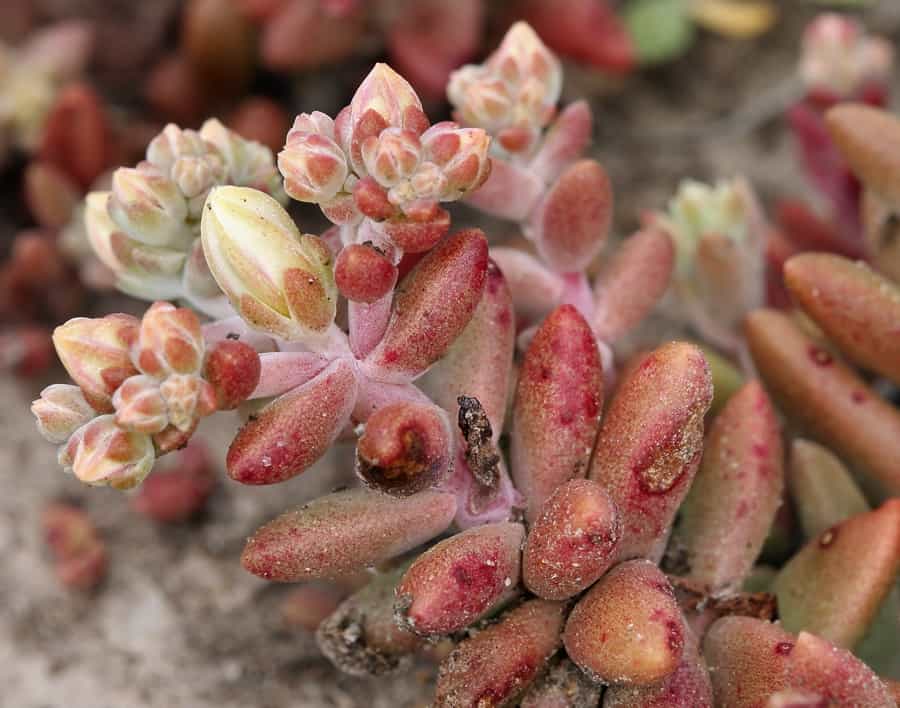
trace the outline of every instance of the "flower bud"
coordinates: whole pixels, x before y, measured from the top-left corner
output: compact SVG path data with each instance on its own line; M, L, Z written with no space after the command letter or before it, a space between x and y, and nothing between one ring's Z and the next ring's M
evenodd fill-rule
M203 139L196 131L184 130L173 124L168 124L163 131L153 139L147 149L147 161L171 179L188 201L191 218L197 217L209 191L212 187L223 182L225 178L225 164L217 148Z
M225 164L225 183L262 190L282 203L286 201L280 176L275 166L274 158L270 149L255 141L246 140L216 119L210 119L203 124L199 133L202 138L218 150Z
M165 402L170 424L180 431L186 433L192 431L199 419L213 413L216 409L216 397L215 392L211 385L197 375L171 374L160 386L160 391Z
M70 467L78 479L90 485L107 485L119 489L129 489L139 484L151 470L155 460L154 448L151 438L145 434L123 430L117 426L113 415L104 415L96 418L77 430L60 453L60 461L66 468Z
M203 370L203 378L210 383L216 393L216 409L221 410L232 410L249 397L259 384L261 373L261 360L256 351L250 346L243 342L226 339L213 345L207 355Z
M97 413L88 403L79 387L65 384L54 384L42 390L40 398L32 402L31 409L37 420L38 429L42 436L50 442L60 444L65 442L74 431L92 419Z
M150 246L130 238L120 229L110 216L107 208L110 192L91 192L86 196L84 216L85 229L89 243L95 254L115 275L118 287L125 292L140 297L176 297L180 292L180 275L185 262L185 254L182 250Z
M218 188L211 192L202 216L201 231L203 247L211 272L235 308L250 325L265 332L288 339L297 339L325 331L334 319L337 296L332 273L330 251L317 237L300 234L290 217L275 199L256 190L231 186Z
M431 127L421 137L425 160L432 162L439 168L445 182L439 197L441 201L452 201L481 186L487 179L491 170L491 162L488 155L491 140L488 134L480 129L460 128L453 122L442 122Z
M361 154L365 171L384 187L392 187L411 176L419 164L422 148L419 138L413 131L396 128L387 128L377 136L371 136L362 141Z
M118 227L130 238L150 246L175 248L181 250L186 249L193 239L193 232L187 221L188 215L188 204L178 185L149 163L143 163L136 168L119 168L113 174L111 195L108 204L109 214Z
M137 365L143 373L161 379L172 374L195 374L199 372L202 364L205 346L198 316L192 310L185 308L177 308L169 303L157 301L147 310L142 319L134 354Z
M100 318L75 318L56 328L53 335L53 341L60 359L69 374L84 393L86 400L96 409L102 412L111 411L111 396L126 378L138 373L130 360L130 349L137 336L138 322L133 316L122 314L113 314Z
M115 420L117 425L126 430L148 434L162 432L169 424L165 401L160 391L159 381L151 376L137 375L129 378L118 388L113 396L113 404L116 410Z
M320 203L332 200L343 187L349 173L346 155L335 141L334 124L331 118L323 113L315 112L311 114L302 114L297 117L293 127L287 135L286 144L278 156L278 167L285 179L284 188L290 197L299 201Z

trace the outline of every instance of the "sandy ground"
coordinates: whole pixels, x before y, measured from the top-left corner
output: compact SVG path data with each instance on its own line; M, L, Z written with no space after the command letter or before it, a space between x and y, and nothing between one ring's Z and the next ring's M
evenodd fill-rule
M0 380L0 636L0 707L5 708L312 708L322 706L393 708L427 705L433 669L426 664L399 678L363 681L341 676L319 655L310 636L284 630L279 621L278 604L288 588L270 586L242 571L237 560L247 534L287 507L341 483L334 460L325 460L300 478L274 488L247 488L223 480L203 518L184 526L161 527L130 512L126 496L110 490L84 488L58 470L54 448L38 436L26 407L42 385ZM766 197L803 191L776 108L786 90L802 19L792 16L772 38L740 47L708 39L677 65L633 81L625 94L598 101L596 153L609 169L619 196L617 223L621 229L633 228L640 208L661 206L682 176L711 179L744 170ZM109 577L99 591L87 596L65 592L56 582L37 528L40 511L50 499L71 498L83 503L107 540L110 557ZM229 434L228 421L218 418L216 452L223 457ZM576 95L588 80L572 74L567 91ZM752 114L775 107L772 120L757 121ZM881 18L879 28L897 27L895 19Z

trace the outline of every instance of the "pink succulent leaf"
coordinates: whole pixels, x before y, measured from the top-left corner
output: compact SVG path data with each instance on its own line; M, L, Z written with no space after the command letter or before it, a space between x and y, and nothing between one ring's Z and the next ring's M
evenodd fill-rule
M261 372L258 384L251 394L249 399L265 398L280 395L306 383L319 374L329 363L327 359L318 353L310 352L268 352L260 355Z
M502 431L510 387L515 341L515 323L511 296L502 272L494 263L489 262L484 293L472 319L441 360L430 369L418 383L429 394L435 402L449 412L455 413L459 407L458 398L463 395L476 398L486 413L496 441Z
M247 484L270 484L284 481L304 471L324 454L346 425L356 400L357 388L356 376L350 363L338 358L312 379L281 396L267 406L240 430L229 448L226 462L229 475L237 481Z
M544 192L545 186L541 179L529 169L514 165L504 160L495 157L491 159L492 165L489 176L480 188L466 196L465 202L474 208L496 217L517 222L524 221L532 211ZM514 199L509 198L511 194L517 195Z
M519 373L510 439L513 476L517 487L527 501L526 517L530 522L536 519L544 503L557 487L571 478L585 476L598 429L603 402L603 373L595 338L584 318L569 304L556 309L543 323L528 347Z
M638 232L622 244L602 270L595 283L593 327L596 333L606 341L613 342L637 326L659 301L668 289L672 274L675 254L672 241L668 234L659 229L649 228Z
M444 240L424 257L399 285L394 302L394 309L383 338L361 364L363 372L372 379L396 383L410 381L423 373L440 358L469 322L481 298L486 277L488 258L486 238L480 230L470 229L458 233Z
M391 317L394 294L392 290L372 303L350 301L348 305L349 337L351 350L358 359L363 359L370 354L382 339Z
M359 382L359 389L352 415L353 420L357 422L366 422L369 417L382 408L398 402L408 402L421 405L430 405L431 401L418 387L410 383L394 384L363 378Z
M584 270L599 252L605 242L612 223L613 197L609 178L598 162L591 160L580 160L567 168L548 191L529 219L526 234L535 241L539 252L550 268L558 272L570 272Z
M536 175L546 184L552 184L567 167L581 156L590 143L593 124L592 110L586 101L581 100L570 104L562 111L546 133L538 151L532 159L529 166L531 172Z
M517 248L503 247L495 247L490 250L491 259L498 265L504 276L510 290L517 318L524 322L532 322L542 318L561 303L565 289L565 283L559 275L549 270L539 259Z
M243 567L254 574L269 580L284 582L339 577L389 559L412 549L444 531L451 524L456 504L453 496L442 492L424 491L409 497L400 498L364 489L354 489L332 493L284 514L260 528L248 541L241 558Z

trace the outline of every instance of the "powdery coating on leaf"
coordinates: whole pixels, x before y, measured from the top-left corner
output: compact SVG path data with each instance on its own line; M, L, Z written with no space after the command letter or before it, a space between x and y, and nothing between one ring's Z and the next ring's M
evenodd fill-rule
M704 417L712 401L713 391L709 367L701 351L696 346L674 341L651 352L636 369L623 379L605 415L588 477L603 484L615 502L623 519L624 533L619 549L619 558L641 556L657 557L675 514L689 488L700 461L703 445Z
M488 260L487 243L483 233L475 228L459 232L444 240L425 256L399 285L394 301L394 310L383 339L362 364L371 378L391 382L406 382L418 376L439 359L469 322L481 298L486 277Z
M357 387L355 374L350 363L343 360L335 360L310 381L284 394L267 406L240 429L229 448L226 460L228 472L231 478L246 484L270 484L284 481L302 472L326 452L348 420L356 399Z
M862 104L844 103L831 108L826 114L826 123L830 136L856 176L867 186L892 202L900 202L900 121L888 112Z
M526 602L503 615L499 621L460 643L440 666L433 708L463 708L483 706L504 706L510 704L539 673L560 645L560 634L564 618L564 604L535 599Z
M591 141L593 122L592 110L586 100L579 100L568 105L560 111L559 115L547 131L536 154L529 165L529 171L540 176L545 183L549 184L556 180L562 171L582 154Z
M469 323L443 356L419 382L436 403L449 412L458 409L458 397L464 395L477 399L490 421L495 438L499 437L505 418L515 342L515 319L509 289L503 274L493 261L489 261L483 295Z
M819 694L796 689L786 689L771 695L765 705L765 708L830 708L830 702Z
M602 687L594 683L574 664L568 658L562 658L549 671L537 679L527 690L521 701L521 708L597 708L600 698Z
M563 637L566 650L571 659L596 680L608 684L644 685L656 683L675 671L682 659L687 628L673 591L665 575L651 561L635 560L620 564L607 574L582 597L569 615Z
M335 265L335 282L340 292L349 300L367 303L371 303L381 298L393 288L397 280L397 268L388 258L371 245L363 244L351 244L342 249L337 257Z
M462 630L500 601L519 581L521 548L525 533L522 525L517 523L499 523L480 526L467 530L441 542L416 559L404 575L396 590L395 610L397 623L422 636L442 635Z
M815 537L783 567L774 581L773 590L778 597L779 613L786 629L792 631L806 630L815 633L841 647L852 649L865 633L892 587L900 567L900 499L891 499L876 510L853 517Z
M604 245L612 222L613 196L609 177L598 162L591 160L580 160L566 169L553 186L549 189L530 222L539 253L552 269L559 272L573 272L585 269Z
M130 360L130 348L137 336L139 322L135 317L123 314L113 314L99 319L75 318L56 328L53 334L53 342L60 360L73 380L82 390L88 402L99 412L108 412L112 410L111 396L126 378L139 373Z
M595 313L592 325L595 331L604 341L613 342L639 324L658 302L668 288L673 270L675 252L672 240L665 231L651 227L638 232L623 242L598 276L595 287Z
M761 549L781 503L784 483L783 454L780 427L772 404L758 381L750 381L735 394L714 421L706 440L701 465L680 513L681 519L674 534L673 545L686 553L687 577L707 585L714 591L738 586L751 569Z
M341 671L356 676L377 676L392 673L408 666L414 653L421 647L424 640L395 623L393 608L394 589L403 569L393 572L374 576L370 583L341 603L337 610L320 624L316 635L317 643L322 651Z
M861 262L855 263L839 256L821 253L810 253L793 257L784 265L784 278L791 295L832 341L853 361L866 368L890 378L895 383L900 384L900 290L895 283L879 275Z
M511 465L514 482L527 501L526 518L535 519L544 503L557 486L571 478L584 476L597 433L603 402L603 371L596 342L588 324L572 305L562 305L548 316L531 341L520 369L513 412L511 439Z
M250 345L234 340L224 340L215 344L207 354L203 370L203 378L209 382L215 391L218 410L232 410L249 397L258 386L261 374L261 364L259 355Z
M681 662L676 670L659 684L648 686L611 686L604 693L602 708L713 708L712 687L709 672L699 650L698 642L692 632L688 631L685 636L685 646Z
M869 511L870 507L846 466L826 448L810 441L798 438L793 441L791 448L788 484L793 502L804 536L808 539L818 536L830 527L858 514Z
M565 286L564 280L556 274L548 270L536 257L517 248L507 247L493 247L490 251L491 257L501 269L509 287L515 308L516 317L527 322L533 322L544 316L554 308L562 299Z
M800 632L789 660L790 682L793 686L819 694L833 705L879 708L896 708L896 703L888 688L870 668L848 651L839 649L824 639L806 632Z
M900 413L892 406L886 403L852 370L833 356L795 326L788 315L772 310L758 310L750 314L745 323L746 337L755 365L773 397L787 415L832 449L850 464L856 465L891 492L900 494L900 470L896 463L900 456Z
M725 617L715 622L710 628L703 642L703 651L709 670L716 705L732 708L764 708L769 695L788 687L790 676L789 660L794 648L794 636L783 630L777 624L745 617Z
M590 480L576 479L560 485L541 508L540 514L530 528L523 555L523 580L529 590L542 598L552 600L564 600L574 596L591 585L603 575L613 563L616 549L622 534L622 525L615 504L602 486Z
M453 434L445 413L435 406L402 401L379 408L367 421L365 430L357 442L355 467L357 475L365 484L377 490L399 496L407 496L436 485L446 477L451 468L454 455Z
M456 510L456 499L450 494L427 491L403 499L367 490L357 489L335 493L319 498L296 510L285 513L256 531L248 541L241 558L244 569L268 580L284 582L337 577L389 559L433 538L448 527Z
M545 191L545 185L534 172L498 159L492 159L490 175L481 187L466 196L466 203L485 213L504 219L515 221L524 221L532 211ZM510 195L516 195L513 200Z

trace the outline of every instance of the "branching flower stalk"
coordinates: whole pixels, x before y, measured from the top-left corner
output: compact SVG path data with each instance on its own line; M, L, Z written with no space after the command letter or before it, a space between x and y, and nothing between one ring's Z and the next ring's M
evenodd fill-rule
M151 298L180 298L214 319L203 324L194 310L156 301L140 320L124 315L72 320L57 329L53 341L75 385L51 385L32 406L42 434L60 447L60 461L84 482L126 488L141 484L158 457L187 443L201 418L254 400L254 409L226 454L229 476L244 484L275 484L303 473L340 440L355 440L354 484L286 512L255 531L240 558L246 570L269 580L304 584L309 613L293 611L300 624L318 624L317 639L325 655L347 673L380 675L402 669L433 640L446 637L455 644L438 669L434 706L571 705L704 707L814 705L897 706L888 686L858 657L883 665L872 636L893 626L885 613L900 562L900 507L895 499L871 507L838 461L819 477L809 467L832 453L792 440L788 485L808 535L806 544L775 574L755 567L787 484L781 411L790 422L896 496L900 415L837 355L896 382L897 289L888 279L834 255L802 255L787 261L786 287L818 331L800 327L789 313L763 309L763 227L748 187L739 181L709 188L688 182L669 207L616 250L593 285L586 274L610 231L612 192L603 167L582 157L590 136L591 113L583 101L556 112L561 80L559 62L526 24L516 24L484 65L461 68L447 89L460 123L430 124L411 85L386 65L377 65L335 119L316 111L298 116L277 159L287 196L318 205L334 226L321 237L302 233L285 210L272 154L209 121L199 133L170 126L151 144L145 163L118 172L110 194L89 196L86 220L93 245L126 290ZM700 346L686 342L663 342L617 371L610 347L641 322L668 289L674 269L676 297L686 318L708 343L751 354L763 380L721 386ZM892 169L857 133L852 108L837 108L828 120L862 179L888 209ZM459 200L520 225L534 252L489 246L478 228L454 232L442 203ZM338 605L323 600L322 582L350 583L368 568L370 581ZM155 503L148 491L143 506L158 518L197 507ZM745 583L764 577L771 592L745 592ZM708 430L706 422L715 394L726 399ZM735 292L715 306L713 292L727 282ZM184 494L209 492L199 477Z

